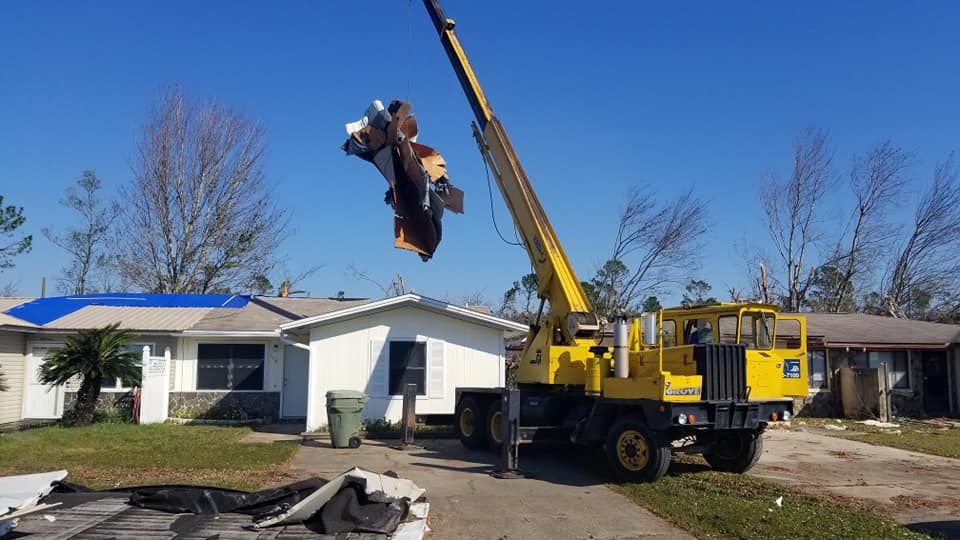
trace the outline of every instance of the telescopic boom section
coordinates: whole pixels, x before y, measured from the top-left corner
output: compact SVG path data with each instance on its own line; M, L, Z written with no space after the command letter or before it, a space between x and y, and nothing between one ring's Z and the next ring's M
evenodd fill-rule
M599 328L597 318L576 275L530 182L526 175L502 125L494 114L462 47L454 31L454 20L446 18L437 0L423 0L446 52L474 113L479 127L474 130L482 153L493 171L499 188L521 236L538 278L540 296L550 302L551 314L566 343L571 343L576 336L592 336Z

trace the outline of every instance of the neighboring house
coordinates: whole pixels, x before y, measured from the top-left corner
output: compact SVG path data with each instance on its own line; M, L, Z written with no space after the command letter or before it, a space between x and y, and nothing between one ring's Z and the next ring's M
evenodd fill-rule
M253 297L222 295L156 295L126 294L28 299L0 299L0 369L10 390L0 393L0 425L30 419L59 418L75 398L77 382L54 388L39 383L36 373L46 354L79 329L98 328L115 322L137 334L130 347L140 353L146 346L151 357L169 354L169 416L219 418L306 419L309 411L323 410L326 391L309 392L308 380L333 388L327 381L335 381L345 388L365 388L354 384L366 375L371 347L353 336L336 350L338 364L331 363L328 355L311 355L307 346L281 334L280 328L296 321L312 320L319 327L318 317L341 314L366 305L376 306L385 323L417 341L447 344L431 346L433 374L460 385L495 386L500 380L481 369L462 369L461 361L503 366L503 332L522 329L516 323L481 314L416 295L407 295L383 301L402 311L386 309L384 303L358 299ZM103 381L102 404L129 407L132 388L122 380ZM418 414L453 414L452 390L443 392L443 404L424 400ZM367 417L378 407L392 420L393 411L373 399ZM434 315L422 318L418 329L408 324L419 310ZM418 380L415 365L405 374L397 367L396 375ZM291 330L292 337L306 341L305 330ZM490 363L473 348L496 355ZM419 354L418 344L410 354Z
M924 416L956 415L960 410L958 399L960 364L957 352L960 347L960 326L855 313L803 313L807 320L808 344L808 370L810 395L805 402L803 412L808 415L831 416L839 413L837 370L844 367L876 368L883 365L887 372L891 411L895 415Z

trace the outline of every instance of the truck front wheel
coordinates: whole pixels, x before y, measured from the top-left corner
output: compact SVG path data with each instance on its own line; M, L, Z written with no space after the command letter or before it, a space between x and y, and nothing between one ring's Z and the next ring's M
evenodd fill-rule
M747 431L738 431L719 435L714 440L710 450L704 454L705 460L716 470L740 474L746 472L758 462L763 449L761 432Z
M637 417L626 417L617 421L609 431L604 446L604 450L611 468L619 479L635 482L654 482L667 473L671 460L670 443L659 440L642 419Z

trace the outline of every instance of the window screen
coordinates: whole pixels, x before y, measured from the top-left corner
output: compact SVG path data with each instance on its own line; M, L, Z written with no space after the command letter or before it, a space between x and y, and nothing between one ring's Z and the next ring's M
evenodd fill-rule
M823 389L828 387L827 376L826 358L824 351L808 351L808 372L809 388L814 389Z
M203 390L263 390L265 345L259 344L221 344L203 343L198 345L197 372L197 388Z
M907 351L870 351L868 354L868 367L873 368L878 368L882 365L885 366L890 388L908 388L910 387Z
M413 341L391 341L389 345L389 360L390 364L389 391L390 395L402 395L406 384L415 384L417 388L417 395L425 395L426 353L426 343Z
M108 377L101 378L101 389L105 390L128 389L133 387L135 383L131 382L123 381L118 378ZM142 367L142 353L144 345L149 347L149 353L152 357L155 353L153 344L130 344L125 347L126 351L134 353L137 358L135 363L137 367Z

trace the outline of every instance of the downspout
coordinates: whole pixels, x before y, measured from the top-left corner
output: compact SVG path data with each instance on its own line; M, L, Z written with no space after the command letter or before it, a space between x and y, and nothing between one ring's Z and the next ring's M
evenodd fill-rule
M310 352L310 346L292 340L281 332L282 331L277 330L277 334L282 343L304 350Z

